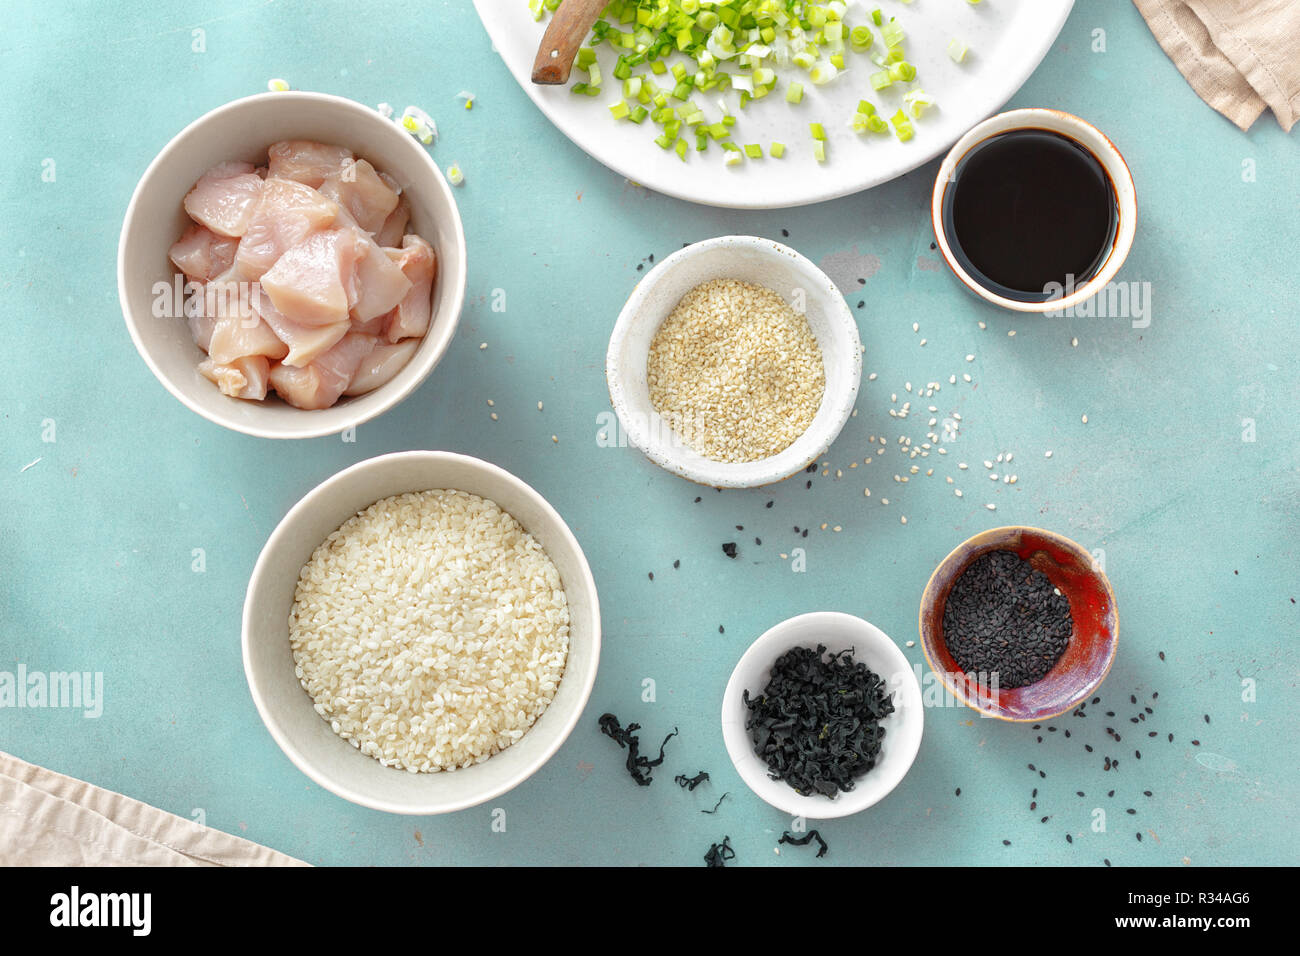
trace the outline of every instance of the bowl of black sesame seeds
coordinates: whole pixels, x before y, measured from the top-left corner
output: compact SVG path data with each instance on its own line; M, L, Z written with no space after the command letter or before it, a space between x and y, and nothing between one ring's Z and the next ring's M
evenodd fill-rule
M961 543L938 565L923 593L918 619L922 648L933 673L956 698L986 716L1017 722L1038 721L1067 712L1084 702L1106 678L1117 652L1119 624L1113 588L1091 553L1067 537L1038 528L1011 525L982 532Z

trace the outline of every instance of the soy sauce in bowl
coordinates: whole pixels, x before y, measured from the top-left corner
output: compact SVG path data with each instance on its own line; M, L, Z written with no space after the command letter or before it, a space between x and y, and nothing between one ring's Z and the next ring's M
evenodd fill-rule
M974 280L998 295L1019 302L1043 302L1059 296L1060 290L1083 285L1099 271L1115 242L1118 214L1115 189L1102 164L1086 146L1064 135L1044 129L1020 128L994 135L972 147L956 165L943 196L943 224L954 258Z

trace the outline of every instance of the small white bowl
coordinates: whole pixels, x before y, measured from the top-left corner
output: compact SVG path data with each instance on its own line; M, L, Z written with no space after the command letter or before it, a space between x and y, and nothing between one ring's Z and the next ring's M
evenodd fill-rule
M745 651L732 674L725 691L722 708L722 731L728 754L745 784L767 803L791 815L815 819L830 819L853 815L883 800L905 777L920 747L924 719L920 686L915 671L895 643L877 627L857 617L839 612L812 612L785 620L764 633ZM745 728L748 712L742 697L747 689L754 698L767 686L775 660L794 646L814 648L821 643L831 653L853 647L853 658L884 679L893 696L895 711L881 722L886 731L877 765L856 781L853 790L839 793L835 798L799 794L787 782L771 779L767 766L755 752L749 732Z
M956 142L941 164L933 187L931 210L933 227L939 249L950 268L968 289L988 302L1010 310L1031 313L1057 313L1085 301L1100 291L1115 277L1131 249L1136 230L1137 204L1135 187L1129 168L1115 145L1093 125L1069 113L1047 108L1024 108L997 114L976 125ZM1092 278L1069 294L1045 301L1029 302L1007 298L987 288L965 270L954 255L944 227L944 195L956 167L974 146L998 134L1018 129L1043 129L1063 135L1088 149L1101 164L1113 188L1117 212L1117 224L1110 251Z
M860 382L863 352L856 322L839 289L816 265L794 250L775 241L751 236L725 236L692 244L663 259L637 285L620 314L611 337L606 360L606 374L611 400L627 441L664 469L699 483L715 487L755 487L778 481L799 471L829 448L852 413ZM822 402L809 428L786 449L763 460L741 463L717 462L695 452L652 407L647 379L647 361L651 342L659 327L686 293L705 281L730 278L770 288L794 306L801 296L809 325L822 353L826 381Z
M419 386L447 351L460 317L466 286L466 244L460 216L449 185L423 146L395 123L359 102L321 93L291 91L261 94L233 101L200 117L175 136L147 168L134 192L123 221L118 254L118 284L122 313L137 350L160 382L187 407L216 424L243 433L265 438L307 438L338 433L371 419L399 403ZM168 259L169 248L191 222L181 206L185 195L208 168L225 159L265 164L269 145L286 139L309 139L346 147L395 179L411 203L410 231L420 234L436 249L437 265L431 326L412 359L393 379L375 391L320 410L298 410L273 396L259 403L227 397L196 368L205 356L192 339L183 316L154 317L155 283L173 286L177 271Z
M599 606L594 581L581 547L559 514L531 487L501 468L475 458L447 452L411 451L371 458L335 474L308 493L282 519L263 548L250 579L243 612L242 645L245 671L253 701L273 738L293 763L316 783L349 801L378 810L402 814L439 814L477 805L511 790L539 769L561 747L582 714L596 677L601 639ZM565 588L571 616L569 656L556 696L531 729L518 741L482 763L452 771L418 774L384 766L333 732L297 679L289 641L288 621L300 572L319 544L343 522L381 498L432 489L458 489L495 501L537 539L555 564Z

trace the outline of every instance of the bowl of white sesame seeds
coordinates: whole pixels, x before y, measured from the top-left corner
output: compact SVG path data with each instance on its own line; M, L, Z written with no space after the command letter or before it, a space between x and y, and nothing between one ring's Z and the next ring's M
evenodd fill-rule
M862 349L856 321L837 287L822 270L795 250L772 240L750 236L724 236L689 245L658 263L637 285L618 318L607 352L606 375L612 403L626 441L664 469L698 483L716 487L756 487L776 482L799 472L828 449L852 413L861 377Z

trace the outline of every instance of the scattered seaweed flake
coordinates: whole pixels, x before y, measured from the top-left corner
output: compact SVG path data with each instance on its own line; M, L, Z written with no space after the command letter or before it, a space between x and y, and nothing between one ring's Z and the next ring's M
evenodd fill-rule
M711 868L724 867L727 863L735 858L735 852L729 841L729 836L724 836L722 843L712 843L704 858L707 867Z
M894 704L883 680L865 665L852 659L852 648L829 654L821 644L814 648L795 646L774 661L768 683L755 698L746 690L741 697L748 711L745 726L756 753L768 767L770 779L783 780L799 793L816 793L832 798L839 792L853 790L855 780L875 767L886 731L881 722L894 712Z
M601 732L615 741L620 747L628 750L626 767L633 780L640 786L649 786L652 782L652 777L648 771L662 764L664 757L664 747L678 732L677 728L665 737L660 747L658 757L653 760L639 753L639 737L634 733L641 728L637 723L629 723L625 728L621 726L617 717L611 713L606 713L600 717L598 722Z
M708 772L702 770L692 777L688 777L684 774L680 774L675 777L675 781L679 786L688 791L692 791L702 784L710 779Z
M726 542L721 545L722 551L729 558L734 560L737 556L737 546L736 542Z
M802 837L796 837L789 831L784 832L780 839L778 844L789 844L795 846L805 846L815 840L819 847L816 858L824 857L828 851L828 845L817 829L807 831Z
M729 792L724 792L718 800L712 809L703 809L699 812L707 814L715 814L729 794Z

